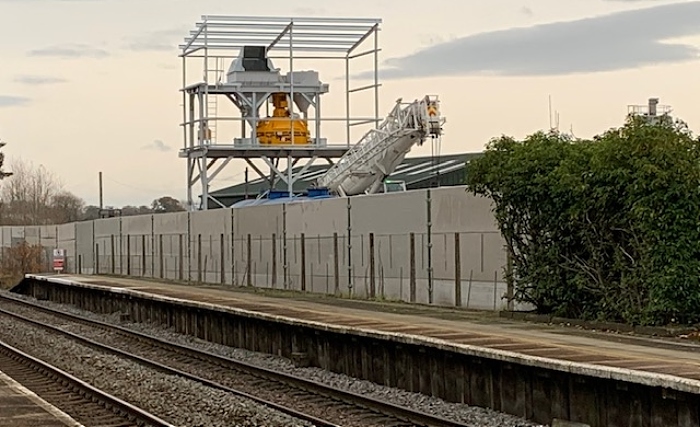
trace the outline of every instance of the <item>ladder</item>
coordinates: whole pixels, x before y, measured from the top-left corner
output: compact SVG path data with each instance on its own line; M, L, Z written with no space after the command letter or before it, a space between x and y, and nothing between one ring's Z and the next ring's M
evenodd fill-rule
M207 92L206 99L207 118L216 118L218 114L218 103L219 95L210 96ZM214 73L214 77L215 85L218 86L222 84L225 72L223 58L217 58L216 63L216 68L212 70L208 70L208 72ZM216 143L217 128L218 120L207 120L207 124L210 134L210 143Z

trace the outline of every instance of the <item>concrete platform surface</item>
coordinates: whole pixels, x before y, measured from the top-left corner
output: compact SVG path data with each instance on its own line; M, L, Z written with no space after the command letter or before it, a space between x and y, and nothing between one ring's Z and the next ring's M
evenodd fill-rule
M291 318L384 332L406 334L437 339L447 342L509 352L560 361L576 362L595 366L647 372L698 381L700 377L700 345L693 342L588 331L560 326L530 323L498 317L496 313L437 308L395 303L373 302L276 292L266 294L222 286L199 286L144 280L98 276L76 276L63 275L54 277L94 286L125 288L144 293L201 302Z
M56 427L61 426L82 427L82 425L60 410L42 399L35 394L0 371L0 427Z

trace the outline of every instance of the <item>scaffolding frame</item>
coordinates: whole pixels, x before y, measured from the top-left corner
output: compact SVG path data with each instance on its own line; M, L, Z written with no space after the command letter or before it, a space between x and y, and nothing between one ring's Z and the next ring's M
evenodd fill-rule
M243 159L261 178L269 180L272 189L280 179L286 184L290 197L293 193L293 185L317 159L324 159L330 163L344 155L354 143L350 140L352 127L363 125L377 126L381 121L379 110L379 52L379 35L381 19L365 18L287 17L203 15L180 46L182 62L182 110L183 146L178 155L187 159L187 200L190 211L197 209L193 200L193 189L199 184L201 192L199 209L207 210L210 200L221 207L228 207L209 195L210 184L233 159ZM254 127L260 119L257 113L251 115L241 101L242 85L225 83L225 66L237 57L242 47L251 45L265 46L270 60L288 60L288 72L294 72L294 61L302 59L345 61L345 113L343 117L322 117L320 90L314 98L303 95L314 109L314 117L303 117L313 123L315 132L311 145L270 146L258 144ZM216 122L240 121L244 140L247 122L252 127L250 143L221 143L218 138ZM350 67L352 59L373 55L372 84L351 88ZM351 94L373 90L374 114L361 117L351 115ZM328 144L321 136L321 123L325 122L345 122L345 139L342 143ZM202 81L188 85L187 62L192 59L203 60ZM218 99L223 96L239 108L241 117L218 117ZM256 159L262 160L269 169L269 175L252 162ZM282 171L279 167L280 158L286 161L287 171ZM290 102L290 129L294 113L294 102ZM259 108L266 99L247 106L253 109ZM291 171L301 160L303 166L296 174ZM289 99L294 99L295 89L292 79ZM361 46L370 41L374 44L365 50L358 51ZM303 93L303 88L297 88L299 93ZM211 68L212 59L216 65ZM260 95L266 98L264 90Z

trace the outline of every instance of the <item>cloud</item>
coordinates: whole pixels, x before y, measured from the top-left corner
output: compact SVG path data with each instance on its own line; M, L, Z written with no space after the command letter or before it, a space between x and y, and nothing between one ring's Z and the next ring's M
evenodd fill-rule
M23 75L15 77L14 82L29 85L43 85L64 83L68 81L67 79L59 77L44 76L28 75Z
M309 16L315 16L326 15L327 13L326 9L321 7L316 8L308 7L298 7L293 9L293 12L298 15Z
M178 29L160 30L151 32L129 39L126 43L125 48L129 50L143 52L155 51L164 52L176 52L178 49L178 45L189 33L187 28L176 28Z
M153 142L142 147L143 150L151 150L163 152L171 151L172 149L173 148L166 144L161 140L154 140Z
M179 68L178 65L174 64L158 63L156 66L159 68L169 70L174 70Z
M23 106L27 104L32 100L26 97L18 96L0 95L0 108L10 107Z
M565 22L559 22L476 34L455 39L423 49L403 57L388 59L382 70L382 77L390 79L417 77L466 75L497 75L506 76L521 75L563 75L575 73L619 70L664 63L675 63L696 60L700 57L700 51L697 47L667 40L700 33L700 2L694 1L620 12L607 15ZM358 78L372 78L372 72L358 74Z
M110 56L109 52L103 49L97 48L84 44L66 44L64 45L56 45L32 50L28 52L28 56L43 57L54 57L67 59L84 58L104 58Z
M528 17L532 17L534 14L533 10L530 7L526 6L522 6L524 7L520 8L520 13L525 16Z

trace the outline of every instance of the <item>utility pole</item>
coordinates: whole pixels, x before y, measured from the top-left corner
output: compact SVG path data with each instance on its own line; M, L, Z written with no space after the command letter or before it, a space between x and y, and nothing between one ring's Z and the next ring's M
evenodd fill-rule
M99 207L101 211L104 208L103 203L103 188L102 173L100 170L99 175Z

